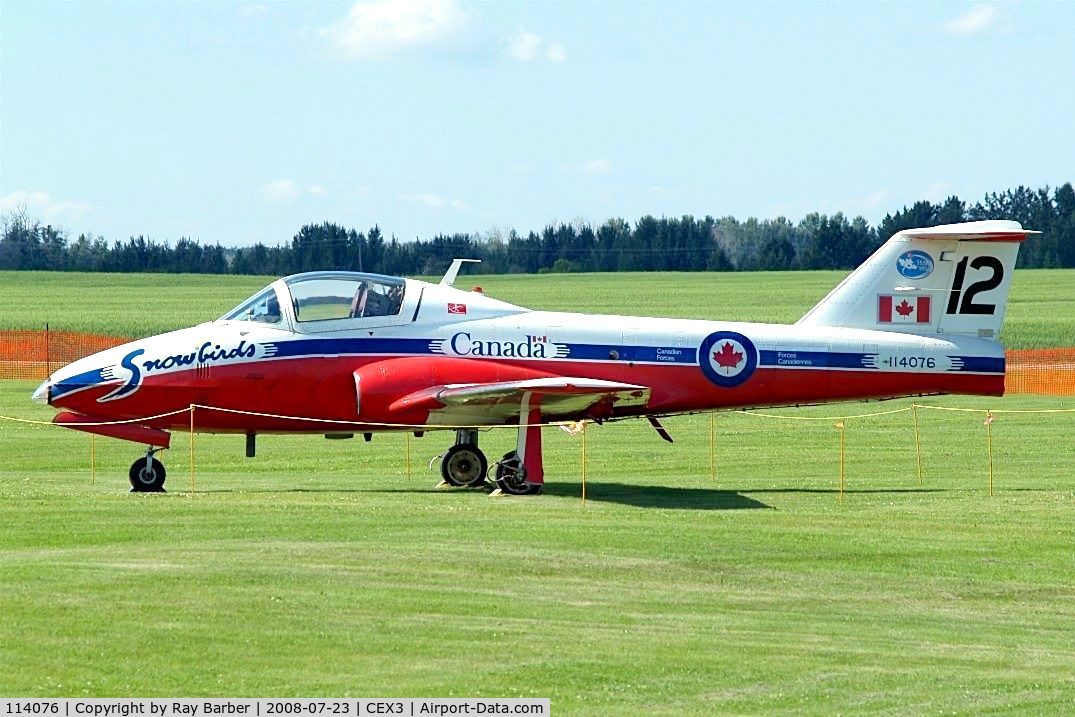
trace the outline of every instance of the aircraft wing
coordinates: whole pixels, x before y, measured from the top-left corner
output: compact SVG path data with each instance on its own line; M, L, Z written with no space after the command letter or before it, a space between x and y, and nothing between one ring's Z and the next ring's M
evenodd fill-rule
M427 388L405 396L392 404L391 410L429 409L432 417L443 420L464 422L468 416L481 417L497 416L506 418L520 415L524 396L540 397L539 405L543 417L553 417L578 415L603 402L617 406L646 405L650 396L650 388L643 386L590 378L570 377L548 377L523 380L488 383L449 384Z

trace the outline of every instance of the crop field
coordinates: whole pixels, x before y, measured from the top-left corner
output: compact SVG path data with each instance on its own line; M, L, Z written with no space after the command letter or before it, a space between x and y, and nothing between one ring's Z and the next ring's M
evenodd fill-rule
M986 432L984 414L918 409L923 475L918 474L912 411L846 420L846 491L839 493L839 417L905 408L909 401L669 418L670 446L642 420L590 427L582 438L546 428L547 491L540 496L491 498L481 491L439 490L428 462L451 443L450 434L376 435L371 443L296 436L261 436L256 459L246 459L241 436L195 436L193 473L187 434L178 435L164 457L168 494L128 494L126 473L138 446L47 426L0 422L0 694L96 696L548 696L555 714L864 713L1075 713L1075 413L999 413ZM833 273L465 277L499 298L537 308L793 322L840 279ZM12 307L3 328L39 326L142 336L216 317L268 282L267 278L0 274L0 297ZM1012 348L1075 345L1075 271L1017 271L1006 333ZM1023 411L1074 409L1075 400L1019 396L1000 399L958 397L919 400L928 406ZM28 402L34 382L0 382L0 415L48 421L53 410ZM512 430L482 433L486 454L497 457L515 442Z

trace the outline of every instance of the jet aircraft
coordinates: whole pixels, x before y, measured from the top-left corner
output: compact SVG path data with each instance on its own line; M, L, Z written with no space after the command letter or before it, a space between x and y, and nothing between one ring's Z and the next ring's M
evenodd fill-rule
M170 444L171 432L190 430L188 407L197 405L195 431L245 434L250 457L258 434L305 433L342 437L386 431L454 430L454 442L441 459L441 475L448 485L474 487L491 480L505 494L533 494L544 485L541 426L552 422L647 417L666 439L659 417L693 412L942 394L1003 395L1005 360L999 337L1019 246L1031 233L1016 222L992 220L899 231L793 325L596 315L532 310L452 286L464 260L456 260L440 283L349 271L310 272L279 279L214 322L131 342L78 360L51 375L32 396L60 410L53 422L65 427L140 443L148 448L128 471L133 491L162 491L167 471L155 454ZM518 425L516 448L491 465L478 445L481 427Z

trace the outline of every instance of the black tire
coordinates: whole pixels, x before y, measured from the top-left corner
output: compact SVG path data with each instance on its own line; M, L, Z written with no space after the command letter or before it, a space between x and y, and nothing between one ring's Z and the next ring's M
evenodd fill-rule
M497 466L495 484L504 493L514 495L533 495L541 492L542 485L527 483L525 479L526 473L515 450L505 454Z
M166 476L166 471L162 463L154 457L150 465L145 458L140 458L132 464L129 473L129 477L133 492L164 492L164 484Z
M441 472L443 480L450 485L460 487L476 487L484 484L488 467L488 461L484 454L475 444L454 444L444 455L441 462Z

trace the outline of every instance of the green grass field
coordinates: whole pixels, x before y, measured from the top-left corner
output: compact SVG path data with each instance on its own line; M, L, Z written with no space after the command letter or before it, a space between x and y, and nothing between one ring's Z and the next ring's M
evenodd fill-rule
M663 274L641 273L502 276L461 276L456 285L465 288L480 284L489 295L527 307L551 310L693 318L793 323L843 278L844 272L816 272L700 273ZM275 277L230 277L195 275L107 274L28 272L0 272L0 304L9 307L0 328L41 329L47 321L53 329L76 330L123 336L145 336L218 318L271 281ZM1040 348L1075 345L1075 270L1022 270L1015 272L1004 343L1011 348Z
M1075 413L1001 414L992 425L994 493L991 497L983 414L919 410L924 479L918 482L912 413L847 420L847 492L838 498L838 432L832 421L784 421L734 413L716 415L716 478L710 474L709 416L678 417L665 422L677 443L666 444L642 421L589 428L586 503L581 500L581 440L556 429L546 431L548 489L542 496L490 498L480 492L434 490L437 477L425 464L451 442L448 434L376 436L371 444L309 437L262 437L257 459L244 459L242 437L196 436L195 493L190 493L189 443L181 434L167 453L168 495L128 494L126 470L139 451L133 444L96 438L96 476L91 482L89 436L46 426L0 423L0 695L265 696L549 696L556 714L864 713L1071 714L1075 707ZM833 275L677 275L672 291L657 291L658 275L480 278L489 293L540 308L793 320L828 289ZM144 289L108 304L108 316L72 315L66 328L106 331L142 320L144 334L218 315L266 282L255 278L240 288L219 279L180 290L184 277L168 277L171 300ZM1057 346L1072 328L1073 272L1020 272L1007 335ZM92 306L96 296L118 297L117 277L68 276L41 275L50 288L38 307L19 309L13 322L26 326L69 299ZM930 405L1019 410L1075 409L1075 399L953 398L925 400ZM47 420L53 411L27 402L33 382L0 382L0 414ZM832 417L908 406L901 401L776 411L784 416ZM512 431L491 431L481 437L488 455L500 455L514 443ZM640 284L654 289L642 307ZM131 276L131 286L161 279Z

